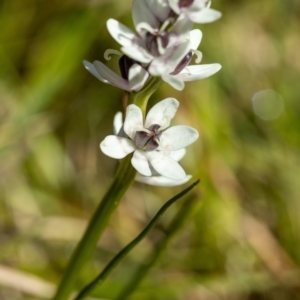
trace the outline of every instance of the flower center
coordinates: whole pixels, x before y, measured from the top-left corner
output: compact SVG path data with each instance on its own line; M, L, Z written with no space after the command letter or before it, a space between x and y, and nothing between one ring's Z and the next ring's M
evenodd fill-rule
M193 0L179 0L179 7L181 8L188 7L195 1Z
M158 130L161 126L157 124L153 124L147 129L141 131L137 131L135 134L134 141L138 149L142 149L144 151L153 151L158 148L159 144L159 139L163 131Z
M159 56L163 54L164 52L164 50L167 46L169 42L169 33L166 31L159 31L154 33L148 32L146 34L145 41L146 47L151 54L155 56Z

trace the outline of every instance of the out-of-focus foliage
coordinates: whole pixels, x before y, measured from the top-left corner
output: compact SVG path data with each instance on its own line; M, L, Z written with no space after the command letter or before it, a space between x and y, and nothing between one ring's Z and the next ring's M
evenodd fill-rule
M214 0L213 7L223 12L223 18L212 24L197 26L205 33L200 49L204 54L204 63L220 62L223 67L219 73L203 81L187 83L184 92L180 93L165 85L151 98L151 104L171 95L180 101L180 108L174 123L190 125L198 129L202 138L190 148L182 163L189 174L202 179L198 188L199 202L186 224L168 247L165 254L131 298L135 300L177 300L256 299L278 300L300 299L300 101L300 4L299 0L231 1ZM131 1L111 0L70 1L14 0L1 0L0 5L0 264L0 300L49 299L54 287L59 281L68 259L88 220L110 183L116 167L116 161L106 157L99 150L99 142L112 131L112 117L121 107L122 91L97 81L82 66L82 59L104 61L103 54L106 49L119 47L107 32L105 23L108 18L115 18L131 26ZM156 188L135 184L129 191L113 216L92 260L81 274L78 287L84 285L103 268L110 258L139 233L162 204L182 188ZM94 293L95 297L113 299L137 268L144 263L163 237L165 229L184 201L171 209L161 221L159 227L129 255L102 286ZM117 70L116 59L107 64Z

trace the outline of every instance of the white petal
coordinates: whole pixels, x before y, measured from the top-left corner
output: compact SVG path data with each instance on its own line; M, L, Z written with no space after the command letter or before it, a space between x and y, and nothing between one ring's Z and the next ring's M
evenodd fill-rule
M167 49L164 55L158 56L160 57L155 57L151 63L148 70L151 75L156 76L161 76L161 75L170 73L175 70L177 66L181 61L188 53L190 50L190 43L191 42L188 41L184 42L179 44L179 45L168 48Z
M148 2L148 7L150 8L152 12L161 23L168 19L169 16L171 11L169 6L167 0L146 0L147 4Z
M169 4L169 5L174 12L179 15L180 14L179 1L180 0L168 0Z
M107 22L107 26L108 30L113 38L120 44L125 47L130 46L131 46L136 37L136 34L130 29L126 26L122 24L116 20L112 19L109 19Z
M91 63L85 60L83 60L84 67L93 75L98 79L103 82L105 83L109 83L108 80L107 80L101 76L100 75L97 71L94 65Z
M122 112L117 112L114 117L113 125L114 129L114 134L117 135L120 131L123 125L123 116Z
M135 132L138 130L142 130L143 128L143 118L141 109L137 106L133 104L132 104L128 106L127 105L126 114L124 125L124 130L127 135L133 140L135 135Z
M214 74L220 70L221 69L221 65L216 63L215 64L193 65L185 67L178 75L172 75L180 80L187 81L191 81L203 79L208 77Z
M123 158L127 155L135 150L135 146L134 146L133 142L128 139L111 135L109 136L108 136L100 143L100 147L103 153L113 158L119 159Z
M181 149L175 151L171 151L169 154L169 158L170 157L176 161L178 162L179 161L184 157L186 153L186 149L185 148L181 148Z
M150 54L142 47L137 44L136 44L129 47L122 47L121 50L124 54L133 59L141 63L149 63L153 58L154 57Z
M137 174L136 178L135 179L136 181L150 185L157 186L176 186L181 185L185 183L190 180L192 176L190 175L186 175L185 178L184 178L180 180L174 180L166 177L160 176L153 176L147 177L140 174Z
M136 150L133 155L131 162L134 168L140 173L145 176L151 176L151 172L148 161L145 155L143 154L144 152L140 150Z
M132 9L132 16L135 27L137 27L138 24L144 22L148 23L152 28L157 28L158 24L158 20L156 19L154 15L151 11L146 0L136 0L133 2Z
M130 90L138 91L143 88L143 87L149 76L149 74L141 65L137 64L134 64L130 67L128 77L129 82Z
M175 89L181 91L184 89L184 85L185 86L183 81L176 77L172 75L162 75L162 79L169 84Z
M99 61L94 61L93 65L94 63L95 68L100 75L101 76L109 82L110 84L120 88L127 91L130 91L130 89L128 81L124 79L120 76L114 72L101 62Z
M156 124L160 125L163 129L169 126L171 119L175 116L179 103L176 99L172 98L167 98L159 102L151 108L147 115L145 123L145 128L149 128L151 125Z
M193 25L193 23L187 18L183 15L180 15L173 27L172 29L172 33L174 33L179 36L182 35L188 35L189 31L192 29Z
M161 148L165 150L174 151L185 147L191 144L197 140L199 136L199 134L197 130L191 127L183 125L177 125L179 126L174 126L170 128L163 132L160 138L161 146Z
M161 152L157 151L153 151L149 152L145 152L150 163L155 170L160 174L165 177L176 180L180 180L185 178L186 174L182 167L174 160Z
M203 9L198 12L188 13L188 18L192 21L196 23L208 23L213 22L220 18L222 15L219 11L212 9L208 8L204 8L206 9Z
M190 32L190 48L196 50L199 46L201 42L202 37L202 33L199 29L195 29L191 31Z

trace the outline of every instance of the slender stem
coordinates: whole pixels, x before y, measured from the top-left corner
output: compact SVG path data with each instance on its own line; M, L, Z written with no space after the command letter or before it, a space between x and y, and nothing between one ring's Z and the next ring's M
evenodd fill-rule
M126 191L130 186L134 180L136 173L135 169L131 166L131 157L128 156L122 160L119 166L114 180L91 219L89 224L81 240L78 244L72 256L56 293L53 299L56 300L67 300L73 290L80 272L84 264L92 255L100 236L106 225L112 213L118 205L120 200Z
M167 231L166 237L155 247L155 252L154 252L146 265L141 266L133 277L121 293L117 298L117 300L126 300L138 287L149 272L155 265L163 255L168 245L176 233L182 228L184 224L189 218L191 214L194 210L196 205L199 203L197 198L195 200L195 195L191 195L187 200L174 218L169 227Z
M199 183L199 180L197 180L187 188L172 198L164 204L154 217L143 231L130 243L124 248L114 257L100 274L91 282L82 289L75 299L76 300L80 300L89 294L90 294L93 289L103 283L104 281L112 271L125 256L145 237L151 230L170 206L187 193Z

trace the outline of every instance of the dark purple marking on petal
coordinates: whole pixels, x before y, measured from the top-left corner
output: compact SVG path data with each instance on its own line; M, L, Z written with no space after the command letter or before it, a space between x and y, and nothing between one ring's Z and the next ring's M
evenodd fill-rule
M170 75L174 75L178 74L189 64L191 60L193 55L192 51L190 51L181 61L177 66L174 71L170 73Z
M136 63L140 65L142 65L141 64L133 59L132 59L125 55L123 55L119 60L119 67L122 78L128 80L128 76L130 67L134 64Z

